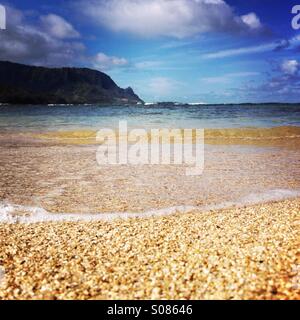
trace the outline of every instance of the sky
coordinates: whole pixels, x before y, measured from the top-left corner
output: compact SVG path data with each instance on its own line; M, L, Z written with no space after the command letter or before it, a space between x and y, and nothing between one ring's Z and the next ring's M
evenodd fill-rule
M297 28L297 12L292 13L292 9L300 0L125 0L8 0L0 0L0 4L6 8L6 30L0 30L0 60L6 60L28 64L55 67L65 66L93 68L106 73L121 87L131 87L145 102L164 101L174 101L192 103L233 103L256 102L300 102L300 29L296 30L292 25L293 18Z

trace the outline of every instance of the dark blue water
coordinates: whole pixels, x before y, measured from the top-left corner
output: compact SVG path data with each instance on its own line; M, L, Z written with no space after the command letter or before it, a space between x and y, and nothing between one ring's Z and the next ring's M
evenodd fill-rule
M117 127L119 120L128 120L128 127L159 128L228 128L253 127L296 126L300 126L300 105L275 105L208 105L188 106L184 105L172 106L99 106L95 105L83 106L49 106L45 105L35 106L22 106L4 105L0 106L0 131L40 131L73 130L88 129L95 130L108 127Z

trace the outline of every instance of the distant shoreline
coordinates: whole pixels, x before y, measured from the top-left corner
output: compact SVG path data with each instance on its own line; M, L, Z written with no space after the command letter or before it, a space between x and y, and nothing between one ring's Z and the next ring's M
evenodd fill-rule
M300 105L300 102L293 103L287 102L274 102L254 103L248 102L250 103L200 103L198 104L194 103L190 103L164 102L150 103L152 104L142 103L104 103L98 102L100 103L38 103L34 104L30 103L26 104L22 103L0 103L0 107L5 106L37 106L54 107L58 107L75 106L73 107L82 106L99 106L103 107L105 106L109 107L120 106L134 106L141 107L139 106L150 107L158 107L169 106L180 107L185 106L189 107L202 106L258 106L279 105L287 106L285 105L295 106Z

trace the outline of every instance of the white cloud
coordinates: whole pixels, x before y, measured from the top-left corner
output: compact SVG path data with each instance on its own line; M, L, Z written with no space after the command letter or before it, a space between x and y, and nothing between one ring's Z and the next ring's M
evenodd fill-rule
M248 97L248 100L257 99L258 96L261 101L265 101L270 102L270 101L295 102L299 102L300 75L298 72L300 69L300 63L296 60L289 59L291 60L287 60L279 62L270 61L271 67L272 67L271 72L266 73L267 77L262 82L258 81L259 82L248 83L241 86L237 89L246 97Z
M300 65L298 61L296 60L287 60L283 62L281 66L281 70L286 74L290 75L294 75L297 74L300 68Z
M207 59L212 59L229 57L241 55L246 54L258 53L263 52L274 50L276 48L277 44L273 43L269 43L269 44L260 45L258 46L244 47L231 49L214 52L205 54L202 55L202 58Z
M242 21L252 29L258 29L262 28L262 25L260 19L258 17L255 13L249 13L249 14L241 16Z
M200 33L211 32L226 32L231 33L250 32L257 31L261 26L259 18L253 13L241 17L236 15L231 7L224 0L123 0L82 0L81 11L98 23L116 32L127 32L145 37L166 36L178 38L193 36Z
M52 36L56 38L63 39L67 39L76 38L80 37L80 35L71 24L61 17L57 15L53 14L47 14L49 15L41 16L40 19L43 27L45 31L46 32Z
M53 14L38 16L34 22L29 22L26 15L23 12L12 7L7 7L8 21L8 29L0 33L0 41L1 45L0 56L0 60L7 60L27 64L51 66L63 66L67 65L71 66L83 61L97 69L106 70L127 65L128 61L126 59L107 55L103 53L99 53L95 56L88 56L84 44L81 42L73 39L81 36L70 23L61 17Z
M109 56L103 53L98 53L93 59L93 64L95 68L102 70L107 70L111 69L115 67L120 67L124 66L128 64L128 62L125 58L121 58L113 56Z
M300 36L296 36L289 39L282 39L264 44L255 46L235 48L208 53L203 54L201 57L205 59L212 59L223 58L241 55L248 54L266 52L271 51L295 49L299 44L300 42Z
M65 40L53 35L52 32L41 27L39 18L35 23L28 22L27 17L23 12L14 8L7 6L7 29L0 33L0 41L1 45L0 56L0 60L6 60L23 63L39 65L48 65L55 66L68 65L78 59L84 54L85 48L81 42Z

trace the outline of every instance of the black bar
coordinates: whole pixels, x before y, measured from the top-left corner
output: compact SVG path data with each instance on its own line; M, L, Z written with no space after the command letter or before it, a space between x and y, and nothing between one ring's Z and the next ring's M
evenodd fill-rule
M10 318L18 315L27 316L40 319L47 315L47 317L55 319L60 315L62 311L67 312L68 318L75 316L86 319L87 315L92 315L92 320L97 319L193 319L193 318L209 320L215 317L222 317L227 316L231 318L243 319L247 317L259 318L264 311L268 317L272 314L286 318L287 314L294 313L296 315L299 308L299 301L2 301L0 303L1 313L9 315Z

